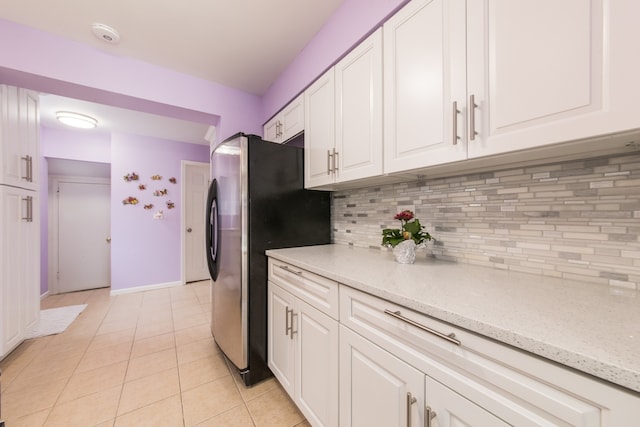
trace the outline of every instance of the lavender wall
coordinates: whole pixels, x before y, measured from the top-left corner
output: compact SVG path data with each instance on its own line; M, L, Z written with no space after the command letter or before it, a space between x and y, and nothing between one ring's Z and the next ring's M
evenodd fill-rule
M180 186L181 160L209 162L209 146L188 144L154 138L119 134L113 134L111 144L112 163L111 188L112 194L111 217L111 234L112 292L142 286L169 284L181 281L180 264L181 260L180 231L182 206L180 205L181 193ZM136 205L123 205L122 200L130 196L138 197L140 203ZM122 177L135 171L140 177L139 181L126 182ZM164 220L153 220L153 214L159 209L164 210ZM167 188L168 194L162 197L153 196L154 190ZM175 209L167 209L166 203L169 200L175 203ZM143 204L153 203L155 208L145 211ZM162 175L162 180L154 181L149 178L156 174ZM143 191L138 189L138 184L146 184L147 189ZM172 176L178 180L177 184L172 184L168 180Z
M265 122L308 86L327 69L334 64L354 46L367 36L409 0L345 0L340 7L312 40L286 69L272 85L262 99L262 108L261 123Z
M68 96L111 105L205 123L218 125L218 137L222 139L239 131L261 133L260 110L260 98L232 88L125 57L112 54L53 35L4 20L0 20L0 82L64 96Z
M41 127L40 134L40 157L46 157L105 163L111 163L111 135L108 133L100 133L93 130L64 130Z

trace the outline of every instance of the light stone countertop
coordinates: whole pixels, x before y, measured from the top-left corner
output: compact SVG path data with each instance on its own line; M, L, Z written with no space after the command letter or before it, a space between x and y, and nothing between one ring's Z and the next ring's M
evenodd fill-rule
M288 249L268 250L267 255L411 309L568 366L640 393L640 292L624 289L442 261L428 258L418 252L415 264L405 265L396 263L391 252L333 244Z

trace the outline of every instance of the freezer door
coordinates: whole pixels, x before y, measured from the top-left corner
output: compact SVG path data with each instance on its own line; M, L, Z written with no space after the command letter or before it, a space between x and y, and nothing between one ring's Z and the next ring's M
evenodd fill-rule
M219 231L217 238L219 242L218 250L213 251L216 255L217 277L212 277L212 331L215 341L232 363L241 370L248 367L247 347L248 343L247 286L247 203L247 140L242 136L233 140L225 142L216 148L212 156L212 174L217 186L216 191L217 227ZM208 252L212 252L211 247Z

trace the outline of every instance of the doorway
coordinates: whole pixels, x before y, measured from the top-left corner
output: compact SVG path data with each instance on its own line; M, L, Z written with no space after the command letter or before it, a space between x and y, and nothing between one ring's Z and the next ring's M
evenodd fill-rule
M56 177L51 182L50 234L51 238L50 281L52 293L64 293L110 286L110 213L111 195L110 180L102 178L72 178Z
M209 279L205 248L205 208L210 176L209 163L182 161L182 193L184 209L182 219L182 261L183 283L186 283Z

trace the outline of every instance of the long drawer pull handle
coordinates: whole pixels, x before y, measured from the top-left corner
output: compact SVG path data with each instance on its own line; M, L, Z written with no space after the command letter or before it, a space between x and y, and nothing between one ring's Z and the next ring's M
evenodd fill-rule
M285 265L279 265L277 266L284 270L291 273L301 276L303 274L301 271L297 271L292 269L289 267Z
M411 427L412 424L411 419L411 413L412 405L418 401L415 397L414 398L410 392L407 392L406 401L406 411L407 427Z
M437 336L457 345L461 345L461 341L455 338L455 334L451 333L447 335L416 322L402 315L400 311L392 311L385 308L384 313L403 321L424 331Z

